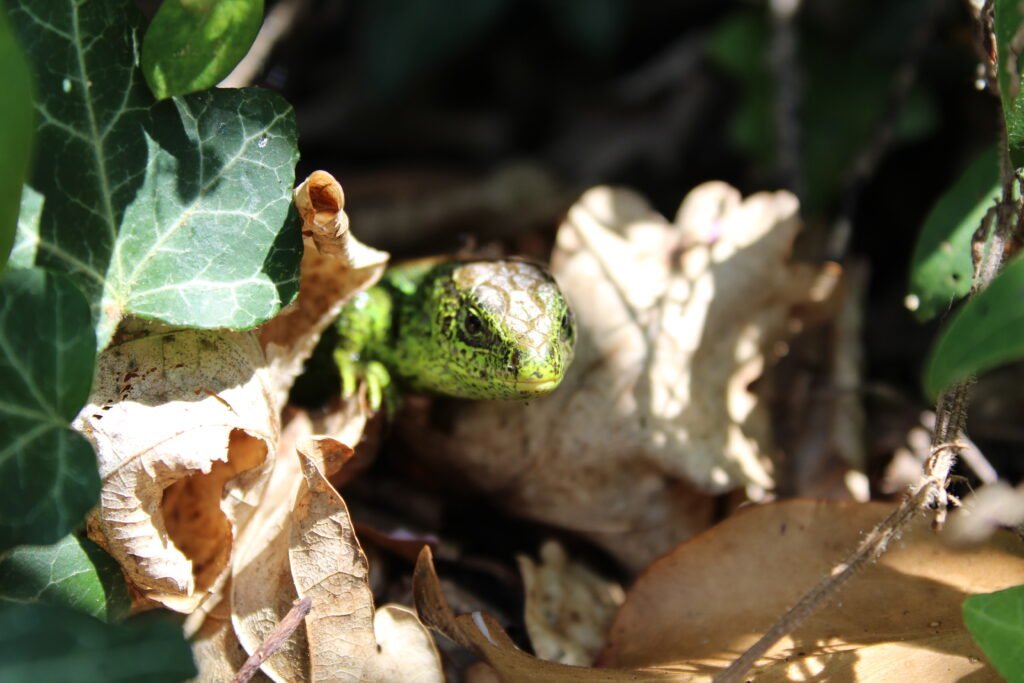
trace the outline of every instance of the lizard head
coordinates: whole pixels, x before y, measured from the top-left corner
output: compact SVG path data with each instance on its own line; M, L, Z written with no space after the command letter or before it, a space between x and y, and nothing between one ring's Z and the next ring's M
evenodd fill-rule
M530 398L548 393L560 384L573 357L575 338L574 319L565 299L551 275L541 266L522 260L454 262L436 270L431 282L422 291L427 300L422 303L429 312L433 334L432 352L438 356L425 364L433 369L420 376L421 388L463 398L486 399Z

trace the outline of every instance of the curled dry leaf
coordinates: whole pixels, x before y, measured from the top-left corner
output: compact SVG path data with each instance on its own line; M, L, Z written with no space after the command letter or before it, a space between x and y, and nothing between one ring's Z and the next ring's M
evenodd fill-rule
M548 541L541 547L539 564L524 555L517 556L525 591L525 623L534 652L542 659L581 666L590 665L605 645L608 629L616 611L624 599L622 588L616 583L604 579L580 562L570 561L564 549L556 541Z
M298 412L285 428L282 444L297 444L298 456L279 457L261 505L240 537L234 563L232 587L232 619L236 636L247 653L253 653L299 598L312 597L312 608L303 625L283 647L263 665L262 671L276 681L442 681L440 661L428 633L411 614L386 605L375 613L365 557L359 545L345 503L323 475L336 470L352 449L330 438L310 436L313 422Z
M349 222L344 210L344 194L340 185L328 172L316 171L298 186L293 193L296 207L302 219L304 250L301 265L300 293L296 301L280 314L260 328L260 340L267 357L267 375L275 390L274 399L279 409L283 409L289 391L296 377L302 372L303 364L312 352L323 331L337 316L343 304L355 294L371 286L379 279L387 264L388 254L363 245L349 231Z
M630 590L612 629L609 646L600 661L609 666L676 665L708 679L758 638L791 605L855 547L865 531L887 516L893 507L887 504L791 502L749 508L679 547L652 565ZM984 657L965 630L959 611L967 595L994 591L1024 582L1024 549L1013 535L1003 532L969 553L948 548L923 515L877 562L852 578L832 601L771 650L748 676L753 681L826 680L869 680L875 682L917 680L958 680L986 676Z
M258 372L264 357L253 334L172 329L148 325L135 331L142 336L116 340L98 359L93 393L74 424L96 447L102 484L100 502L88 519L89 535L119 561L130 584L144 597L181 612L191 612L225 574L240 514L252 505L269 468L278 437L278 416L263 377Z
M576 358L558 391L530 403L482 402L466 405L450 429L431 429L426 414L415 415L408 426L419 454L463 477L514 513L586 533L637 570L678 541L708 526L712 500L706 495L745 486L771 487L771 444L767 411L749 386L761 376L772 348L789 334L795 311L829 294L815 289L820 268L789 263L790 248L799 226L797 198L787 192L761 193L743 200L736 190L722 183L708 183L693 190L684 200L674 224L654 212L643 198L629 191L601 187L590 190L571 208L558 233L551 269L575 311L579 333Z
M384 269L388 255L363 246L348 233L340 186L329 174L317 172L296 190L296 203L303 218L305 245L300 293L296 303L256 333L173 329L156 324L128 320L98 360L92 397L74 424L96 446L102 483L100 503L88 520L89 534L119 561L141 602L153 601L182 612L195 614L188 624L192 633L201 628L203 618L223 609L226 600L238 587L229 570L238 565L238 541L253 518L265 526L268 496L263 493L279 453L280 415L290 387L323 330L346 299L373 283ZM365 420L365 410L358 406L336 429L348 443L357 443ZM348 447L326 440L305 445L327 462ZM271 564L261 567L267 581L279 577ZM287 451L289 463L295 447Z

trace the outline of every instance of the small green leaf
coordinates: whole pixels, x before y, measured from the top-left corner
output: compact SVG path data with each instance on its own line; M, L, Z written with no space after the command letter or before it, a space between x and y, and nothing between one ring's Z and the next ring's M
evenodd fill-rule
M227 76L248 51L259 30L263 15L263 0L164 0L145 34L142 47L142 68L151 91L158 99L185 94L213 87Z
M94 451L86 440L68 427L88 398L95 361L96 346L87 303L76 287L64 277L37 269L8 269L0 283L0 466L0 550L27 543L53 544L72 530L98 499L99 479Z
M964 622L972 636L998 671L1011 683L1024 682L1024 586L1018 586L993 593L971 595L964 600L962 610Z
M77 683L174 683L191 678L197 673L190 649L178 624L164 615L144 615L121 624L108 624L82 613L62 607L42 604L24 605L0 605L0 681L73 681Z
M28 172L32 140L34 132L31 79L28 65L15 39L2 4L0 4L0 81L3 85L0 91L0 148L3 152L3 161L0 165L0 272L6 264L14 239L22 188Z
M0 602L33 603L37 602L64 606L106 621L120 621L128 616L132 601L118 564L91 541L71 534L52 546L18 546L0 557Z
M916 317L921 321L926 321L969 292L973 273L971 249L972 238L987 211L999 197L1000 189L997 149L991 148L974 160L963 174L940 198L929 213L916 243L911 263L909 291L917 298Z
M1006 266L987 288L965 303L942 332L927 365L925 389L933 399L945 388L972 375L1024 357L1024 258L1017 258Z
M1021 87L1020 77L1021 69L1024 65L1024 55L1016 56L1016 72L1012 74L1010 60L1013 55L1014 36L1020 28L1024 17L1019 0L995 0L994 13L994 27L998 53L997 76L1011 159L1016 168L1024 167L1024 87Z
M284 99L267 90L210 90L155 104L137 69L135 45L140 19L132 4L113 0L8 1L11 22L30 60L36 81L39 124L36 161L30 184L44 199L38 221L35 264L71 275L90 301L100 347L105 347L119 320L127 313L195 327L249 328L266 320L296 295L301 238L291 200L297 154L294 114Z

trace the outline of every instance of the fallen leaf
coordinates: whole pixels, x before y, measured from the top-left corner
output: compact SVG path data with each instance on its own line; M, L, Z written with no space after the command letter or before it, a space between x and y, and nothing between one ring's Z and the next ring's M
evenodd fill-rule
M580 666L591 665L605 645L608 630L614 615L624 598L621 586L598 575L582 563L570 560L562 546L553 540L542 545L538 564L524 554L517 557L525 592L525 623L534 652L542 659Z
M423 548L414 571L414 594L417 612L424 623L472 652L491 665L500 680L510 683L529 681L533 683L614 683L660 681L686 682L693 679L689 676L681 676L666 670L645 669L639 670L611 669L597 669L573 666L538 659L518 649L493 618L477 611L470 615L454 615L445 598L433 567L432 554L428 546Z
M549 396L527 402L478 402L460 405L459 417L443 427L431 426L427 412L414 413L404 426L412 448L423 458L519 515L584 533L636 571L679 541L707 527L712 517L712 494L741 487L764 489L773 485L768 411L749 386L762 375L772 348L789 334L794 309L805 308L830 293L815 290L820 268L789 262L789 251L799 226L797 198L787 192L761 193L742 200L738 191L722 183L706 183L686 196L674 225L658 214L637 193L604 187L591 189L573 206L558 233L551 269L572 306L579 328L576 357L560 387Z
M368 581L368 568L345 503L323 473L337 470L353 450L332 438L313 435L314 422L304 414L296 411L282 434L283 449L294 448L298 456L281 452L259 507L240 539L234 560L231 600L234 631L247 654L255 651L291 607L294 599L311 597L312 609L291 639L263 665L262 670L275 681L377 681L412 680L426 683L443 681L440 660L429 634L413 615L396 606L385 606L375 611Z
M389 258L387 253L363 245L350 232L348 218L344 211L344 194L340 185L330 174L323 171L315 171L294 190L295 205L302 219L304 250L301 264L299 296L293 304L259 329L260 340L267 357L267 375L275 389L274 400L279 410L283 409L290 389L319 340L322 332L337 316L345 302L357 293L373 285L383 273Z
M99 356L92 395L73 425L95 446L102 484L100 502L88 518L88 534L120 563L130 584L146 598L178 611L190 613L225 574L239 520L236 513L254 504L261 483L272 464L279 429L278 416L259 371L264 359L254 334L175 328L138 324L126 339L123 333Z
M745 510L659 559L636 581L614 623L608 648L599 661L608 666L649 666L682 665L707 680L749 646L790 606L854 548L864 533L893 510L890 504L825 503L793 501ZM767 653L748 676L755 681L838 680L902 681L907 680L957 680L972 674L996 680L960 619L961 604L967 595L993 591L1024 582L1024 548L1012 534L1001 533L984 546L966 552L948 548L923 516L877 562L851 579L833 600Z
M87 519L89 535L120 563L141 604L152 602L189 614L208 599L207 612L222 600L238 537L257 508L279 451L280 415L293 382L326 326L348 298L377 280L387 262L387 254L362 246L348 231L340 185L328 174L319 171L296 189L296 203L302 216L306 246L300 295L295 303L257 333L187 329L135 320L126 321L98 360L92 394L73 424L96 448L102 482L100 502ZM366 406L355 405L342 424L332 427L352 443L357 442L366 420ZM326 226L331 229L314 239L311 235ZM201 614L191 626L199 628Z
M854 548L864 532L892 512L890 504L872 503L792 501L750 508L683 544L653 564L630 590L612 628L609 646L599 659L599 668L573 667L539 660L519 650L495 621L486 614L454 615L443 594L427 547L422 551L414 573L414 596L422 621L471 651L492 667L500 680L511 682L677 681L708 683ZM848 680L897 683L912 680L998 680L962 624L960 612L965 596L995 591L1024 582L1024 549L1014 535L1003 532L981 547L966 552L947 547L923 516L878 561L851 579L832 600L766 654L746 677L751 681Z

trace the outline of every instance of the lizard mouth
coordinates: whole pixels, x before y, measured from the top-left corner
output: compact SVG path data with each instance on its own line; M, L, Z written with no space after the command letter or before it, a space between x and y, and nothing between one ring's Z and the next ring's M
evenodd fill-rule
M561 378L557 376L532 379L519 379L514 382L514 386L517 392L523 395L528 396L546 394L553 390L559 385Z

